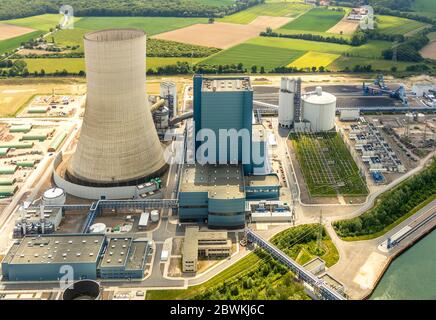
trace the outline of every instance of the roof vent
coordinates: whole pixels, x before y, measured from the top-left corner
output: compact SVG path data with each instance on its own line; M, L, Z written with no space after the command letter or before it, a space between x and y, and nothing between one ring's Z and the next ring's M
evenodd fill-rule
M317 86L315 90L315 92L318 96L322 96L322 87L318 86Z

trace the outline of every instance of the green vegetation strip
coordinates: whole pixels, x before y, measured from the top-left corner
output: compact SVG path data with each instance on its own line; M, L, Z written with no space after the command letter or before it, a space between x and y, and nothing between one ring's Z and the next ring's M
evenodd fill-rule
M21 44L30 40L30 39L34 39L38 37L42 34L40 31L36 31L28 34L27 34L13 38L1 41L0 42L0 55L6 53L6 52L10 52L21 46Z
M333 225L338 235L345 240L351 241L364 240L378 237L384 234L415 213L436 197L436 162L434 159L430 166L420 173L406 180L392 190L385 193L377 199L374 207L360 216L352 219L337 221Z

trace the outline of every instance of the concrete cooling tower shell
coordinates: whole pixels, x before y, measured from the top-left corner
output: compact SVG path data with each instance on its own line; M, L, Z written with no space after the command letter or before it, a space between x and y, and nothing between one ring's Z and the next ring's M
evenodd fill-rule
M95 32L86 34L84 38L87 81L87 100L83 124L77 148L68 165L67 176L72 182L92 186L109 186L132 185L141 183L148 177L159 174L165 166L162 148L146 101L146 78L145 74L146 38L144 31L130 29L115 29Z

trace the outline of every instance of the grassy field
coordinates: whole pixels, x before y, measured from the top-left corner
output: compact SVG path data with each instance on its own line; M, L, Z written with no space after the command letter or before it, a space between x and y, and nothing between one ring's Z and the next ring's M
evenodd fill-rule
M326 267L331 267L339 261L339 254L335 246L326 232L326 231L323 227L321 247L317 249L317 238L319 230L319 224L306 224L291 228L290 228L278 234L271 239L271 242L293 259L298 263L302 265L317 257L322 258L326 263Z
M86 33L97 30L113 28L135 28L143 30L150 36L161 33L181 28L198 23L207 23L207 18L187 18L165 17L85 17L75 23L75 29L71 30L61 30L54 35L55 42L61 46L67 46L80 45L81 49L78 51L83 51L83 35Z
M288 48L275 48L251 44L241 44L219 53L203 61L202 64L217 65L236 64L243 63L244 67L248 69L254 65L258 67L259 72L262 65L267 72L277 66L284 66L306 53L303 51L299 51Z
M316 52L312 52L312 51L305 54L288 65L290 67L294 67L300 69L316 67L318 68L322 66L326 67L340 57L340 55L334 54Z
M344 16L345 12L340 12L326 9L322 8L315 8L306 13L295 20L282 27L284 29L296 30L313 31L325 32L338 23Z
M255 6L234 14L230 15L218 20L218 21L223 22L243 24L247 24L253 21L256 17L261 16L289 17L295 17L308 10L312 7L306 4L298 3L274 2L276 3L267 3Z
M427 33L427 38L428 36L429 40L433 42L434 41L436 41L436 32L432 32L428 34Z
M387 34L399 34L404 35L408 33L421 28L425 26L425 24L420 22L408 19L397 17L391 16L377 15L377 27L380 32Z
M364 182L360 176L358 168L340 136L336 132L332 133L306 134L292 134L290 137L303 175L311 196L336 196L337 194L347 196L357 196L366 195L368 191Z
M322 52L336 54L341 54L346 52L350 50L351 46L331 43L320 42L303 40L298 39L276 38L262 37L258 37L250 40L245 43L259 45L267 47L276 48L288 49L305 52L310 51Z
M424 15L432 18L436 18L436 8L435 1L433 0L414 0L412 3L412 7L415 11L421 15Z
M10 52L17 48L21 45L22 42L26 42L30 40L30 39L34 39L43 34L39 31L35 31L21 36L1 41L0 42L0 55L6 52Z
M372 59L356 57L348 57L342 56L336 60L331 64L327 67L331 71L340 71L348 69L353 71L354 66L359 65L363 66L364 65L371 65L373 70L387 71L391 70L391 68L395 66L398 71L405 71L406 67L417 64L418 63L400 62L395 62L390 60L376 59Z
M387 49L389 49L392 47L392 43L385 41L374 40L370 40L369 42L363 45L355 47L351 47L348 51L348 55L353 56L369 58L378 59L382 58L382 52Z
M71 73L77 73L81 71L85 71L85 64L84 59L78 58L41 58L39 59L24 59L28 66L29 72L39 71L42 69L44 69L46 73L53 73L57 71L61 71L65 69ZM201 58L193 58L195 59L180 57L170 58L152 57L148 57L146 61L146 69L154 69L168 65L172 65L177 63L178 61L181 62L197 63L201 61Z
M47 32L52 28L54 28L61 20L62 16L55 14L46 14L42 15L11 20L0 21L3 23L6 23L26 27L31 28L42 31ZM77 23L81 18L76 18Z
M285 34L291 34L289 35L302 34L309 33L313 35L317 35L325 37L332 37L339 38L347 40L351 40L352 36L351 35L327 33L327 32L314 31L306 32L303 30L293 30L281 28L275 30L273 31L278 33Z

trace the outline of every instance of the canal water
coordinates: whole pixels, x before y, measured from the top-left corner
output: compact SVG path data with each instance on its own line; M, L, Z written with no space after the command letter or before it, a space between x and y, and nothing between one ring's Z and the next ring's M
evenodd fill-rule
M392 299L415 299L436 300L436 230L435 230L395 259L391 264L378 285L371 297L372 300L383 299L381 300Z

